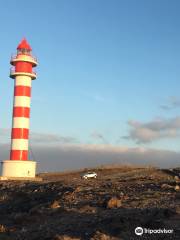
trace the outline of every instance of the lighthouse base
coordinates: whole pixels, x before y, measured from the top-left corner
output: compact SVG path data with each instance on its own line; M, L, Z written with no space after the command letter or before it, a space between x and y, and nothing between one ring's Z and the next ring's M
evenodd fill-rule
M17 177L18 178L29 179L35 178L36 170L36 162L34 161L25 161L9 160L5 160L1 162L1 175L0 180L17 180ZM15 177L16 179L14 179Z

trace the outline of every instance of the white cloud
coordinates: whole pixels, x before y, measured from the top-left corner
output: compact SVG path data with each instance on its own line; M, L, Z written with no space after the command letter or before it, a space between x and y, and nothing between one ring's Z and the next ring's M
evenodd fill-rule
M171 110L177 108L179 108L180 106L180 98L179 98L175 96L170 96L172 97L169 97L167 104L164 104L160 106L161 109L166 110Z
M99 141L99 140L103 143L107 144L108 142L104 135L97 131L94 131L91 135L92 138Z
M67 136L61 136L57 134L41 133L37 133L33 132L30 134L30 138L31 142L42 144L49 143L47 144L62 143L74 143L79 141L76 138Z
M61 171L89 167L93 167L104 164L141 164L158 166L163 167L173 167L179 165L180 153L174 151L160 150L150 149L142 147L130 148L126 146L120 146L108 144L81 144L77 142L77 140L72 137L61 137L58 135L53 134L37 133L32 133L31 144L31 148L33 152L33 156L31 156L31 151L29 151L29 159L36 160L38 163L38 171ZM8 139L8 143L4 144L1 140L0 145L0 159L2 160L9 159L10 145L10 139ZM6 139L7 135L9 136L11 130L5 129L0 129L1 135ZM150 138L154 137L148 131L137 137L143 139L146 134L146 141ZM139 128L140 130L143 124L139 122L135 121L131 121L131 125ZM100 133L96 133L97 137L102 137ZM173 126L177 126L174 123ZM172 136L174 133L172 130Z
M172 151L162 150L149 149L145 148L134 148L122 147L109 145L103 144L105 145L77 144L70 144L48 145L42 145L33 144L32 148L35 159L38 163L38 171L60 171L76 169L88 167L95 167L100 165L109 164L126 164L149 165L156 166L164 168L169 167L174 167L179 165L180 153ZM0 144L0 160L8 159L9 155L9 145L4 145ZM30 154L30 160L32 157Z
M137 121L132 120L127 122L129 123L130 129L129 135L124 137L125 138L134 140L138 143L142 143L151 142L151 141L160 139L165 138L173 138L180 137L180 116L177 116L177 117L169 119L156 119L152 121L144 123Z
M4 129L6 128L2 129L1 127L0 132L0 143L8 143L6 142L10 141L11 137L11 130L9 129Z
M47 144L64 143L76 143L79 141L75 138L70 136L61 136L57 134L44 133L30 132L30 136L29 138L31 142L38 144ZM0 129L0 143L6 143L10 141L11 137L11 129Z
M108 101L110 100L105 97L100 93L96 92L82 91L81 94L85 97L96 102L103 103Z

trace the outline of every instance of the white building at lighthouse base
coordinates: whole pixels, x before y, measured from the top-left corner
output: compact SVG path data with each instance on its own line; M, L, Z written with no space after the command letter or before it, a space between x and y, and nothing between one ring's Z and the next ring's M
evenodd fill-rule
M37 162L28 160L28 161L9 160L5 160L1 162L1 169L0 180L29 180L40 181L43 179L36 177L36 163Z

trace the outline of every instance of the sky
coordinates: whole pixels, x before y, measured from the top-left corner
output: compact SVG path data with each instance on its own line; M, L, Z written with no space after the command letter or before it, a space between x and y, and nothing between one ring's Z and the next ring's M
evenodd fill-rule
M31 121L31 132L30 143L34 158L39 162L40 170L57 170L88 166L113 162L142 163L163 166L178 166L180 153L180 80L180 17L179 13L180 5L179 0L147 0L93 0L89 1L79 0L54 0L50 1L42 0L26 2L21 0L17 1L6 0L0 7L0 27L1 31L0 62L0 149L0 159L9 158L10 133L12 118L13 90L13 80L9 78L10 60L11 54L16 54L16 47L23 37L27 39L33 50L33 55L38 58L37 79L32 84Z

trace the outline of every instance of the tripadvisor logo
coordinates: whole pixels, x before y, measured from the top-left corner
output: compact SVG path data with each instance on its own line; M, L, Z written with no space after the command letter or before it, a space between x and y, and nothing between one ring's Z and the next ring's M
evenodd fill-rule
M164 229L166 228L160 229L153 229L138 227L136 227L135 230L135 234L141 236L143 234L171 234L173 233L173 229Z
M135 232L136 235L142 235L143 233L143 228L141 227L136 227Z

